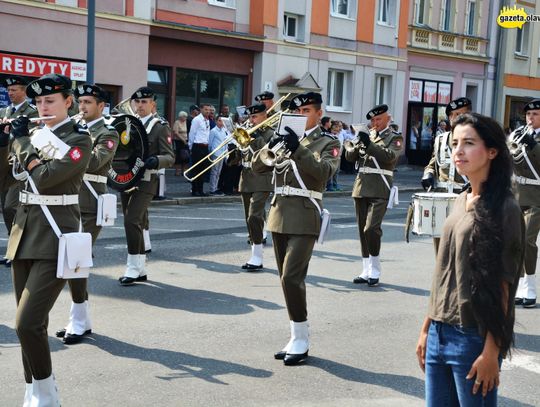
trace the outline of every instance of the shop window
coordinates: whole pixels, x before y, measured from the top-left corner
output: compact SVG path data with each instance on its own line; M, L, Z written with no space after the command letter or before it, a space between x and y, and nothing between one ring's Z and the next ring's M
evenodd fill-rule
M331 0L331 15L337 17L342 17L347 18L354 19L355 16L356 2L355 0Z
M516 29L516 44L515 53L521 56L527 56L529 52L528 48L529 38L529 30L530 24L526 22L522 27L522 29Z
M349 99L350 89L352 85L352 72L339 70L330 69L328 72L327 95L328 104L326 108L338 110L350 110L350 103Z
M296 41L303 41L304 37L303 33L304 31L304 17L302 16L288 13L284 14L283 35L285 39Z
M232 112L236 106L242 105L244 90L244 77L224 74L187 70L178 68L176 72L176 104L175 109L176 113L183 111L189 112L189 107L194 104L201 105L199 104L208 103L214 106L218 112L221 106L227 104Z
M168 85L168 78L169 74L168 69L165 68L149 67L147 74L147 85L153 89L156 95L157 111L159 115L163 116L167 115Z
M475 108L477 106L478 92L478 86L475 84L467 84L466 87L466 97L470 99L472 104L471 106L473 111L476 111Z
M443 0L443 3L441 9L441 30L444 31L452 31L451 24L452 26L452 0Z
M379 0L378 17L378 22L385 25L394 26L396 19L396 0Z
M377 105L389 102L390 98L391 84L391 76L376 75L375 99L375 104Z
M468 0L467 5L466 13L466 17L465 34L467 35L474 36L475 34L475 27L476 21L475 17L476 11L476 0Z
M425 25L429 24L429 0L416 0L415 3L415 23L419 25Z
M231 8L235 8L236 4L236 0L208 0L208 4L213 5Z

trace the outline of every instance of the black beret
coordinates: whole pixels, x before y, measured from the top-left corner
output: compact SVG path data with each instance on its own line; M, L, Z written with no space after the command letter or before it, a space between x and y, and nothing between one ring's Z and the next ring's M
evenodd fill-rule
M367 120L371 120L372 118L388 111L388 107L386 104L382 104L372 108L366 115Z
M446 107L445 112L447 116L453 111L457 110L463 107L471 106L472 104L471 100L465 97L461 97L451 101Z
M535 110L540 109L540 99L533 99L533 100L527 103L524 108L524 112L526 112L530 110Z
M265 100L271 100L274 98L274 94L272 92L266 91L262 93L255 96L255 101L259 102Z
M26 86L28 82L26 79L20 76L10 76L1 82L7 87L13 85L21 85Z
M48 74L43 76L38 79L31 82L27 85L26 92L27 96L31 98L35 98L37 96L43 96L63 92L71 92L71 80L67 77L63 75L57 74Z
M293 110L298 108L302 106L317 104L322 104L322 98L320 93L312 92L301 94L294 97L291 101L289 105L289 109Z
M86 84L81 84L83 85L78 85L74 92L76 98L80 98L82 96L93 96L101 101L105 101L107 99L107 95L103 89L96 85Z
M255 104L246 108L246 113L250 115L259 113L267 111L266 110L266 106L263 104Z
M133 94L132 94L130 99L132 100L136 99L151 98L155 100L155 94L153 89L149 87L145 86L138 88Z
M194 104L190 106L189 111L191 112L195 110L201 111L200 110L200 109L198 105Z

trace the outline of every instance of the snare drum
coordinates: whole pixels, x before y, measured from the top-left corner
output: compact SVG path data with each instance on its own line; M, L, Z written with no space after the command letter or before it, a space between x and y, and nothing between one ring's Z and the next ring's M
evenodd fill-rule
M436 237L440 237L442 233L444 223L449 214L458 195L453 193L427 192L425 193L416 193L412 196L413 202L413 227L412 232L416 235L426 235Z

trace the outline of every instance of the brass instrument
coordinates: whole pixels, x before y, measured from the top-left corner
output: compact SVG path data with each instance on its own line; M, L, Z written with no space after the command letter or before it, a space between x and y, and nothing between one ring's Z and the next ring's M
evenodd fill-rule
M515 164L520 164L524 161L525 157L525 153L524 151L522 142L524 137L529 134L534 133L534 129L529 125L526 125L523 129L519 134L515 132L512 139L508 141L508 146L510 153L514 160Z
M343 146L346 151L351 153L355 151L357 148L365 151L365 146L361 141L359 136L357 135L355 139L351 140L351 139L346 140L343 142ZM376 130L372 128L372 129L369 130L371 138L375 135L376 131ZM359 131L355 130L361 126L364 126L364 124L359 124L361 125L351 125L356 132L358 132ZM364 154L361 155L365 155L365 152Z
M269 117L257 125L248 128L241 126L235 127L231 135L224 140L214 149L184 172L184 177L190 182L191 182L204 174L218 163L229 156L234 150L223 152L215 158L211 157L224 147L233 142L241 151L248 148L252 140L251 135L259 129L264 129L276 126L281 116L285 111L280 111ZM198 168L209 160L210 164L191 178L188 174ZM280 98L269 110L272 109L286 99L289 95L289 94Z
M111 114L127 114L133 116L137 116L133 109L131 105L131 98L126 98L120 102L111 110Z

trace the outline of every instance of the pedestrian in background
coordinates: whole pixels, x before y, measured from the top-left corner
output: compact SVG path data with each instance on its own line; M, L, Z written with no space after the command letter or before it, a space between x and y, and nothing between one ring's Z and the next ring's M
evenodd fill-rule
M175 164L174 164L176 176L182 175L187 166L189 162L189 150L187 140L187 120L188 116L185 111L179 112L177 120L173 124L173 137L175 152Z
M343 129L341 121L331 121L330 129L330 133L337 138L340 142L340 148L342 151L343 142L342 129ZM327 182L326 191L341 191L341 188L339 187L338 180L339 164L338 167L331 177ZM340 156L341 158L341 151Z
M212 152L229 136L229 133L224 125L223 117L219 116L216 120L216 127L210 130L209 141L209 151ZM210 171L210 195L219 196L223 196L224 193L218 189L218 183L225 159L222 159L213 166ZM228 149L226 144L212 154L211 159L214 160L225 153Z
M426 372L426 406L458 405L467 406L496 406L500 364L513 345L514 297L523 265L524 247L524 221L518 204L511 191L512 162L507 146L504 132L497 122L490 118L473 113L460 116L453 124L452 158L459 173L469 179L470 187L459 195L445 224L440 243L430 298L428 315L423 323L416 351L420 366Z

